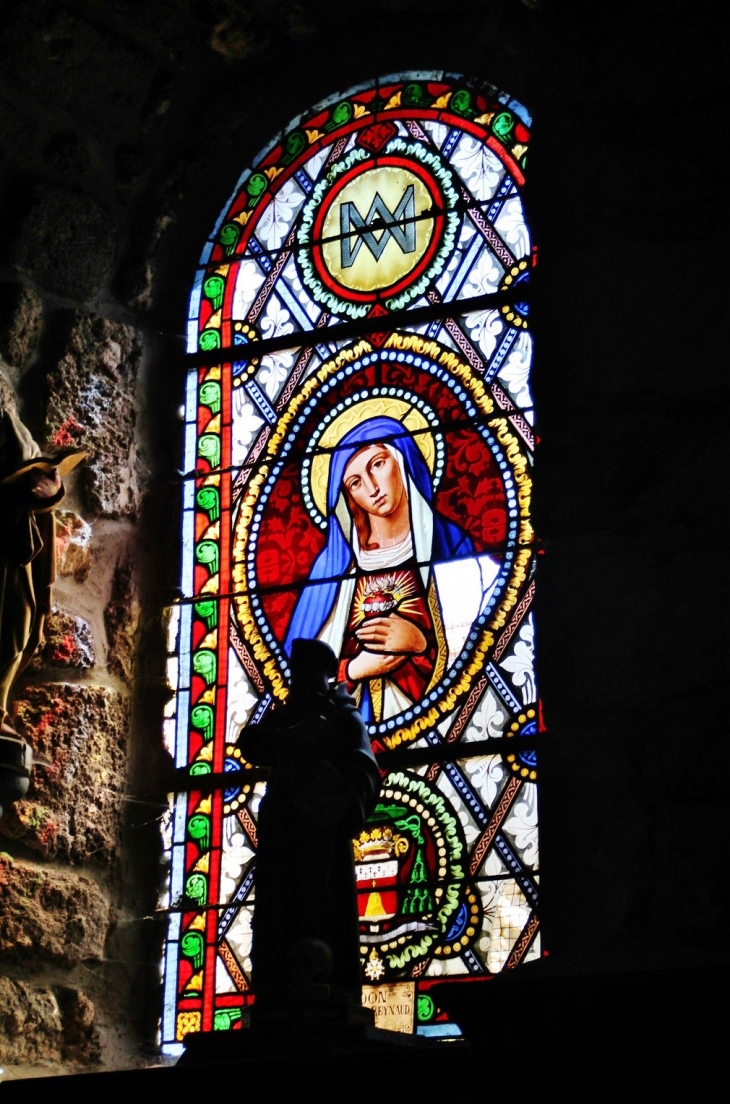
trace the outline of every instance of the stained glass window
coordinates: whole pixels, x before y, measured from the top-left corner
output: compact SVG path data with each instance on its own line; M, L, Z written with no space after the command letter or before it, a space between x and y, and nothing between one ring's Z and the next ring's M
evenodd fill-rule
M250 954L258 807L266 783L234 746L242 726L259 720L287 695L291 641L301 635L329 642L366 721L384 778L377 809L355 843L364 1001L399 1010L381 1025L438 1036L458 1031L440 1012L433 988L438 979L483 979L538 956L537 750L539 711L533 668L532 600L535 551L530 515L533 421L530 379L529 281L535 258L521 200L530 122L526 109L498 89L431 71L390 77L341 93L294 120L244 173L204 248L190 300L184 460L182 598L171 616L170 674L177 691L166 722L169 746L191 782L173 801L162 1042L173 1049L191 1032L239 1028L251 1001ZM292 830L291 862L304 863L317 842ZM292 927L307 901L291 900Z

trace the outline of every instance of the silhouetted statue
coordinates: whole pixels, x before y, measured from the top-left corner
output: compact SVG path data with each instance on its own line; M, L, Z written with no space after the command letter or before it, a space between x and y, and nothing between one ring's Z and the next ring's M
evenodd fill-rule
M43 457L38 446L23 423L6 408L0 416L0 725L3 732L13 733L7 714L7 698L12 685L32 657L43 637L43 625L51 604L51 586L55 576L55 544L53 508L64 496L62 477L85 456L85 451L77 449L63 451L53 457Z
M252 983L258 1007L294 997L330 998L360 1004L361 983L353 839L362 829L380 791L380 776L365 727L355 702L342 684L330 686L337 671L337 660L332 650L322 642L298 639L292 644L292 687L285 704L272 712L262 723L243 730L238 743L247 761L271 768L271 777L259 811L252 955Z

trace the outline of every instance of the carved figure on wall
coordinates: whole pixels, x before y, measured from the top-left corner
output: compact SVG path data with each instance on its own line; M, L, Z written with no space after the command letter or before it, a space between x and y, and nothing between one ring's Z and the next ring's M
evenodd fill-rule
M51 587L55 577L55 546L53 508L64 496L63 478L86 454L83 449L64 450L51 457L44 457L28 430L14 413L6 408L0 416L0 568L0 725L3 732L14 734L7 712L8 695L14 682L25 668L42 640L44 621L51 608Z
M291 661L292 679L288 700L261 723L244 729L238 743L247 761L271 768L270 781L259 811L252 955L252 982L258 1005L287 999L297 987L297 946L303 942L330 948L332 962L328 996L360 1005L358 918L352 838L362 830L379 794L380 776L364 724L353 698L342 684L330 686L339 665L330 647L319 641L297 639L293 644Z

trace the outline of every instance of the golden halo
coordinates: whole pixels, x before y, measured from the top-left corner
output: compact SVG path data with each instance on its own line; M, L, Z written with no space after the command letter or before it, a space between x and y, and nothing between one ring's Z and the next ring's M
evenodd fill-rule
M331 453L345 434L356 426L373 417L380 416L390 417L399 422L414 435L413 439L421 452L431 473L434 469L436 452L433 430L425 416L408 401L388 396L368 398L348 408L329 423L319 438L315 438L315 446L317 450L311 461L310 484L311 496L322 519L327 517L327 490Z

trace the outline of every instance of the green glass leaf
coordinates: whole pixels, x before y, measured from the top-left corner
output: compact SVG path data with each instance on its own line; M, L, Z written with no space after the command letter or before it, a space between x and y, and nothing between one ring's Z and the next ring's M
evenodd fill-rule
M221 388L219 383L215 381L206 381L200 389L200 402L205 406L209 408L213 414L219 413L221 408Z
M218 330L210 329L206 329L200 334L199 341L199 348L203 351L211 351L220 347L220 334Z
M331 115L332 121L338 126L344 125L351 119L354 113L353 104L349 101L345 100L337 104L333 109Z
M217 602L210 600L205 600L194 603L194 608L199 617L205 622L207 628L210 630L216 627L217 623Z
M249 179L247 186L247 191L250 197L254 200L258 200L268 186L268 179L263 173L254 173Z
M464 115L474 114L471 107L471 93L465 89L458 89L452 96L449 102L449 106L458 113Z
M217 542L210 540L203 540L195 547L195 554L197 561L208 569L212 576L218 572L219 564L219 551Z
M203 291L206 297L210 300L214 310L219 310L223 303L225 288L225 281L220 275L214 275L207 278L203 284Z
M205 682L209 686L215 682L217 667L216 657L214 652L206 649L202 649L194 654L193 659L193 669Z
M203 937L201 933L197 931L192 931L185 934L181 940L181 949L183 954L191 960L194 970L199 970L203 963L205 946Z
M402 95L402 102L404 106L417 106L422 100L424 94L422 86L418 83L414 82L406 85L403 90Z
M207 900L207 878L201 873L197 872L190 875L187 879L185 885L185 894L190 900L195 902L201 906L205 904Z
M232 255L235 251L238 242L240 238L242 228L239 223L231 222L227 222L222 228L219 235L219 239L226 255Z
M492 122L492 130L503 142L509 138L514 127L514 117L508 112L502 112L495 117Z
M294 159L305 149L307 142L304 134L300 131L293 131L287 135L284 143L285 155L285 159L287 163Z
M190 772L191 776L196 776L211 774L211 768L210 764L204 761L200 761L192 764L190 768Z
M220 499L218 489L206 486L198 490L196 497L197 504L207 513L212 523L217 521L220 516Z
M195 814L188 820L188 830L190 837L196 841L202 851L208 851L210 844L210 821L208 817L203 814Z
M214 711L210 705L204 703L195 706L191 712L191 722L194 728L202 732L204 740L207 742L213 737L214 727Z
M211 468L215 468L219 466L220 462L220 438L215 434L202 434L198 443L198 454L210 463Z

